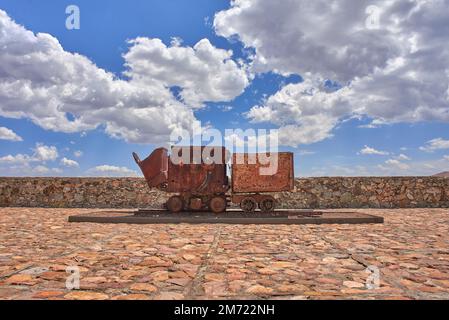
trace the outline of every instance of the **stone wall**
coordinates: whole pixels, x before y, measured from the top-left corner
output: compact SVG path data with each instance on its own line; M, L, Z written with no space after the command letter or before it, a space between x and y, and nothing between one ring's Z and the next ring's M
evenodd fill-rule
M326 178L308 178L295 180L295 191L275 194L284 208L407 208L422 207L449 208L449 178L425 177L341 178L330 177ZM101 208L120 208L159 207L167 200L167 194L156 190L150 190L143 179L137 178L0 178L0 207L78 207Z
M280 194L280 201L288 203L288 207L303 208L371 208L449 208L449 178L425 177L344 177L342 178L331 177L327 178L319 178L297 179L295 184L296 188L295 192L287 194Z

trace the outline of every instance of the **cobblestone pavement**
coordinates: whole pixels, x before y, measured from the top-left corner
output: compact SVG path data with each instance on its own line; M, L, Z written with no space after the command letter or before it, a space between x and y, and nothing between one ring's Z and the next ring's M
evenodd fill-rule
M69 215L92 212L92 209L58 209L0 208L0 299L231 299L263 298L282 299L449 299L449 210L439 209L373 210L358 210L385 217L385 225L268 226L188 225L125 225L73 224L66 222ZM67 290L66 283L68 266L77 266L80 271L80 290ZM376 288L377 270L379 274L380 286Z

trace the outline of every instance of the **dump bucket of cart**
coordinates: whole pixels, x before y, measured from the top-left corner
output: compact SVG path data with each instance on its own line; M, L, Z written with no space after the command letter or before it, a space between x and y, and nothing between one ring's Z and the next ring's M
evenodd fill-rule
M168 179L168 164L169 160L167 148L160 148L153 151L147 158L142 161L136 153L133 153L134 160L135 160L142 172L150 188L157 187L164 189L167 185Z

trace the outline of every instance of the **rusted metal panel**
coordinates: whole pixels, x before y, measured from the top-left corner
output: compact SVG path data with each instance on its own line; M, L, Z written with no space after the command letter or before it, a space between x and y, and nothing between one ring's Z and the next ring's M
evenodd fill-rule
M266 160L255 154L234 154L232 164L232 192L237 193L279 192L290 191L294 189L294 170L293 153L273 153L267 155L272 159L277 158L277 161L266 164ZM271 166L272 170L267 170ZM269 174L265 175L262 173Z
M173 146L170 153L170 157L173 163L178 163L182 162L186 164L226 164L230 158L230 154L225 147L219 146Z
M139 157L136 153L133 153L133 156L136 162L139 166L150 188L154 187L165 188L167 183L168 177L168 150L164 148L160 148L154 150L145 160L141 161Z
M168 166L168 192L189 193L199 195L218 193L224 193L229 189L226 168L226 161L227 153L225 147L173 147ZM209 159L201 155L211 155ZM186 155L191 156L182 160Z

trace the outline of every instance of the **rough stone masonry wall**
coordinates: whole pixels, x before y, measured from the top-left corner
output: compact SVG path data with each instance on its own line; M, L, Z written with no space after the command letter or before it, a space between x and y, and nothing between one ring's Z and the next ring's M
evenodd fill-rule
M449 178L427 177L393 177L341 178L329 177L327 178L316 178L296 179L294 191L275 194L284 208L411 208L418 207L449 208ZM143 179L137 178L0 178L0 207L57 207L120 208L159 207L167 200L167 194L156 190L150 190Z

